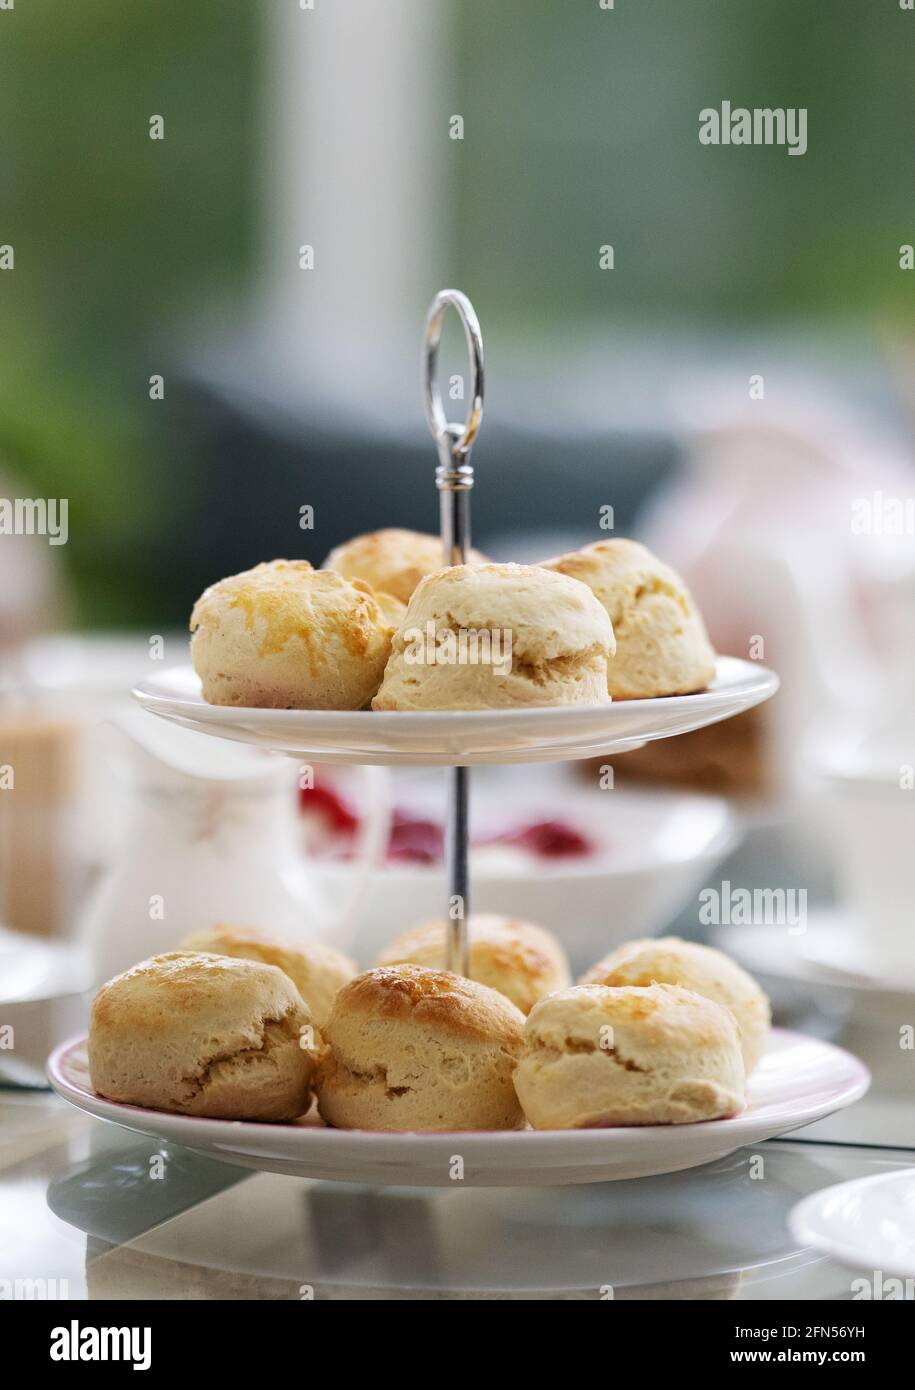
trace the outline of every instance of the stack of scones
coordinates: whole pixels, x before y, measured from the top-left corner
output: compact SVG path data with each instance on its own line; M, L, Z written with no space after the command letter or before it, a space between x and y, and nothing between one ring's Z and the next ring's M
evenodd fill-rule
M103 985L92 1002L89 1069L95 1091L113 1101L190 1115L272 1122L298 1121L314 1108L331 1127L397 1131L549 1129L690 1123L733 1116L744 1107L746 1079L765 1048L770 1019L767 997L742 969L717 950L673 939L631 942L600 960L574 985L563 948L554 935L530 923L483 914L468 921L470 979L445 971L445 922L422 923L397 936L368 971L328 947L225 924L204 924L172 952L151 958ZM695 692L715 678L715 657L700 614L679 577L640 544L610 539L535 566L492 563L474 552L469 564L442 569L439 538L390 529L357 538L331 552L322 570L301 561L274 561L211 585L196 603L191 619L193 659L206 701L222 705L295 709L417 711L583 705ZM438 659L468 634L489 634L491 662ZM436 658L417 660L431 641Z

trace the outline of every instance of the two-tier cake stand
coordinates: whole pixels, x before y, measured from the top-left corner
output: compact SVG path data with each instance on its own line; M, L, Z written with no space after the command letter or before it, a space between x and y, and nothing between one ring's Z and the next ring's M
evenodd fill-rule
M547 1132L525 1131L410 1134L329 1129L313 1116L288 1126L200 1119L105 1102L90 1089L83 1041L63 1045L51 1059L48 1070L57 1092L87 1112L247 1167L346 1181L449 1186L577 1183L647 1175L695 1166L816 1120L856 1099L868 1086L867 1070L852 1056L817 1040L778 1031L751 1081L747 1110L733 1119L685 1125ZM467 925L472 889L468 876L469 768L475 764L573 760L621 753L653 740L684 733L732 716L769 698L778 688L777 676L757 663L725 657L718 660L715 680L708 689L693 695L555 708L409 712L275 710L208 705L191 666L174 669L139 686L133 693L146 710L199 731L329 763L441 766L449 770L450 788L446 847L447 875L448 967L467 974ZM437 475L444 564L464 563L470 547L471 450L482 420L484 387L483 348L478 319L467 297L444 289L430 306L424 334L425 409L438 452ZM437 383L437 359L443 323L449 307L461 318L471 362L469 409L464 425L448 423Z

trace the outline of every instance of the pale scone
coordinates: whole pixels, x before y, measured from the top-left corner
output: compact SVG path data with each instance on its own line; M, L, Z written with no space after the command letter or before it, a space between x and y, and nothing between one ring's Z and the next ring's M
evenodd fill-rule
M446 1131L517 1128L523 1119L511 1077L521 1049L524 1017L501 993L452 973L407 964L374 968L358 976L339 991L324 1032L326 1046L319 1063L316 1085L321 1116L333 1127L399 1131Z
M590 968L579 980L581 985L641 986L653 983L679 985L729 1008L737 1020L746 1073L750 1074L764 1051L770 1030L771 1014L768 998L753 978L734 961L718 949L672 937L625 942Z
M292 981L276 966L204 953L174 952L149 958L101 986L92 1003L89 1036L89 1067L93 1088L108 1100L183 1114L235 1120L290 1121L306 1111L310 1103L317 1044L310 1015Z
M365 584L347 580L327 570L314 570L308 562L277 560L222 580L208 588L195 604L191 618L193 666L201 680L204 698L211 704L249 707L356 710L366 706L381 684L398 615Z
M607 701L607 663L614 650L613 632L607 613L585 584L542 568L509 564L450 567L426 578L417 586L396 634L381 688L372 705L375 710L421 710L511 708L599 703Z
M609 614L616 640L616 653L608 665L608 690L613 699L635 699L696 692L706 687L715 677L715 656L700 613L681 578L642 544L626 539L609 539L545 562L545 567L588 584Z
M377 591L389 594L406 605L422 578L445 567L442 539L438 536L397 528L387 528L358 536L332 550L325 562L325 567L349 579L364 580ZM486 557L474 549L467 558L470 564L485 563Z
M524 1051L515 1074L515 1086L527 1119L536 1129L559 1129L678 1124L718 1119L736 1114L744 1106L744 1072L737 1024L729 1009L677 986L620 987L576 986L546 997L533 1008L526 1022Z
M542 927L496 914L475 914L468 920L469 972L471 978L503 994L525 1014L546 994L566 987L571 981L568 960L562 947L554 935ZM386 965L407 962L439 970L445 967L446 943L446 923L436 919L398 934L378 956L378 965Z
M315 1023L321 1028L329 1015L336 992L358 972L355 963L337 950L320 942L294 939L277 933L226 924L217 924L186 937L180 944L180 950L213 953L219 955L254 960L278 967L292 980L306 1004Z

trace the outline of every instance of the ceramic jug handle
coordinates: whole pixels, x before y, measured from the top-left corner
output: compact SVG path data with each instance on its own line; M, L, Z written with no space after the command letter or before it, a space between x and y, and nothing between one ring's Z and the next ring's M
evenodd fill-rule
M353 881L337 906L324 905L325 919L321 934L328 943L343 951L348 951L360 925L359 918L374 874L385 862L391 822L391 781L389 769L385 766L358 765L356 769L362 781L362 793L358 801L365 811L360 817L354 849Z

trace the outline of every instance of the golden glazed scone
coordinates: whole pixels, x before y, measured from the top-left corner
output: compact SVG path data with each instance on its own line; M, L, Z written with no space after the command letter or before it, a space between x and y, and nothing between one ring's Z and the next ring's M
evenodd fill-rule
M388 593L406 605L420 581L427 576L445 568L441 537L399 528L386 528L358 536L332 550L325 562L325 568L335 571L350 580L359 579L371 585L374 590ZM486 557L473 549L468 558L470 564L485 563Z
M677 986L622 987L578 986L548 996L535 1005L526 1022L524 1051L515 1074L515 1087L527 1118L536 1129L555 1129L678 1124L717 1119L737 1114L744 1106L744 1072L737 1024L729 1009Z
M713 948L674 937L631 941L622 945L595 964L578 980L581 985L597 984L608 986L663 984L679 985L729 1008L734 1015L740 1032L746 1075L750 1074L764 1051L770 1030L771 1014L768 998L753 978L727 955Z
M610 616L616 640L616 652L608 666L608 690L613 699L632 699L689 693L704 689L715 677L715 655L698 609L680 577L643 545L627 539L610 539L545 562L545 567L588 584Z
M562 946L553 934L539 926L495 914L475 914L468 920L469 972L471 978L503 994L525 1014L546 994L566 987L571 981L568 961ZM436 919L400 933L377 957L379 966L406 962L439 970L445 969L446 941L446 923Z
M397 619L391 600L375 595L370 587L358 581L353 583L327 570L314 570L308 562L277 560L222 580L208 588L194 606L191 620L193 664L202 684L204 698L211 704L276 708L357 710L368 704L380 685Z
M354 962L330 946L314 941L302 941L285 937L281 934L225 924L217 924L186 937L180 944L180 949L259 961L279 968L292 980L306 1004L315 1023L321 1028L329 1015L335 995L341 987L358 972Z
M172 952L148 959L102 985L92 1003L89 1037L89 1067L93 1089L109 1100L183 1114L237 1120L281 1121L294 1119L308 1109L317 1055L310 1014L291 980L277 967L252 961L193 952Z
M517 1128L523 1119L511 1077L521 1049L524 1015L500 993L455 974L406 964L374 968L354 978L338 994L324 1032L326 1047L320 1059L316 1083L320 1113L327 1123L336 1127L400 1131L445 1131Z
M606 702L607 694L607 662L614 649L613 632L606 612L585 584L545 569L510 564L450 567L426 578L417 587L394 639L382 686L372 705L375 710L420 710L512 708Z

